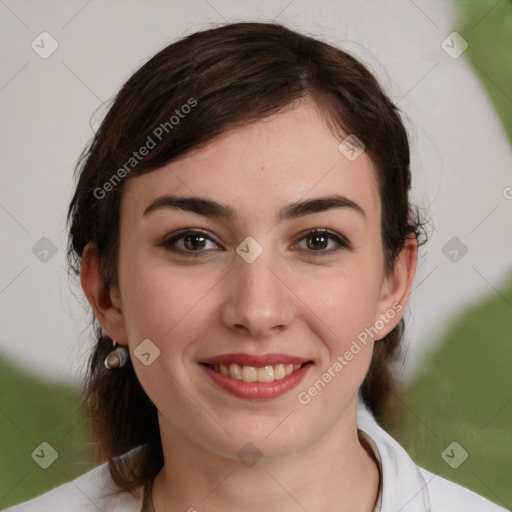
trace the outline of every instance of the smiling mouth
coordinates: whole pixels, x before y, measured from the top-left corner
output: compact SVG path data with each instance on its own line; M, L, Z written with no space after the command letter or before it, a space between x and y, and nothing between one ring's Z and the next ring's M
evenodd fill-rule
M309 361L301 364L281 364L269 365L262 367L257 367L234 364L206 364L204 365L216 372L233 379L245 382L263 382L267 383L276 380L284 379L304 366L308 364L313 364Z

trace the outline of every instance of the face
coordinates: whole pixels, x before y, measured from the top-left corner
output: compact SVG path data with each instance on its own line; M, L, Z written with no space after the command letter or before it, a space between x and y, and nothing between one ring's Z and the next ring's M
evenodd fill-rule
M311 103L306 103L270 118L223 134L210 145L164 167L126 182L121 206L119 286L111 295L122 314L123 341L128 343L135 371L148 396L158 408L162 432L172 432L206 449L231 458L250 440L267 457L279 456L309 447L328 432L342 431L353 421L357 392L369 367L374 339L381 339L399 322L401 306L396 304L391 278L385 275L381 235L381 204L371 159L364 153L352 162L338 149L339 143ZM204 202L176 202L182 198L199 198L224 206L219 210Z

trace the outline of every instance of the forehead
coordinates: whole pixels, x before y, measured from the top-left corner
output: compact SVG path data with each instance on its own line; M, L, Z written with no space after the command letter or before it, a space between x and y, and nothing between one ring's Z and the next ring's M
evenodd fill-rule
M342 194L360 205L364 210L368 218L380 221L380 201L375 173L369 156L364 152L352 162L338 147L342 139L334 136L314 106L308 102L261 121L233 129L219 136L205 147L195 150L157 170L128 180L124 187L122 205L122 216L141 217L146 207L159 196L166 194L208 197L233 207L241 219L262 219L274 215L283 205L306 199L333 194Z

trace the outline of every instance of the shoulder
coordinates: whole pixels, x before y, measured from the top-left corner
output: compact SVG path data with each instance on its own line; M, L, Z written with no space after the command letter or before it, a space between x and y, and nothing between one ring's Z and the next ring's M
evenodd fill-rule
M504 512L508 510L493 503L472 491L462 486L430 472L421 467L419 470L425 479L429 491L430 503L432 512L449 512L453 510L462 510L465 512Z
M116 495L111 493L117 488L111 479L107 462L72 480L35 498L15 506L5 509L4 512L39 512L43 511L64 512L71 510L75 512L96 512L100 510L106 510L114 512L139 512L142 505L142 489L138 489L135 496L126 492Z
M499 506L473 492L468 489L430 472L416 465L401 445L379 426L375 419L365 406L358 403L357 420L358 428L371 439L373 448L381 464L382 478L381 494L382 506L381 511L422 512L506 512L506 509Z

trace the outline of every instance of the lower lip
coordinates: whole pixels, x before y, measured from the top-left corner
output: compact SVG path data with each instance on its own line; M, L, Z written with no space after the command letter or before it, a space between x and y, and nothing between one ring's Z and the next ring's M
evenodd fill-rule
M305 376L311 367L311 363L307 363L297 370L282 379L275 380L271 382L246 382L229 377L215 371L209 367L203 364L200 365L210 378L223 389L235 396L240 398L251 399L270 399L278 397L298 386Z

